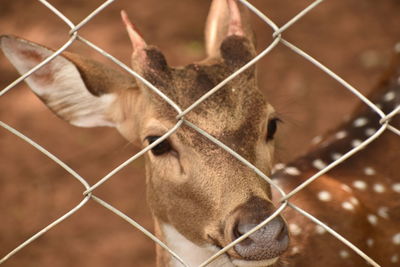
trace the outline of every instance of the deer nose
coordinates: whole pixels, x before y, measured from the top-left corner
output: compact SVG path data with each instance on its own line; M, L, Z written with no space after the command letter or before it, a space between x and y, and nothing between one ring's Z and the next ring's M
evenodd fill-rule
M288 248L289 242L289 237L287 227L281 216L277 216L267 224L249 236L241 242L234 246L235 251L244 259L254 261L273 259L281 255ZM239 217L232 230L233 232L233 238L236 239L248 232L264 220L262 220L255 222L253 218ZM266 219L268 215L263 218Z
M285 222L280 215L278 215L268 223L250 235L238 244L233 247L238 256L244 260L254 261L267 260L276 258L283 254L287 249L289 245L289 236L287 227ZM235 212L231 229L230 231L232 240L235 240L251 230L270 216L271 212L269 212L271 209L270 205L262 203L265 205L255 205L257 208L252 205L253 209L240 209ZM250 205L244 205L248 208Z
M281 217L277 216L267 224L255 232L250 235L245 239L234 247L235 251L243 258L247 260L261 260L272 259L278 257L288 248L289 242L288 230L285 223ZM248 232L260 223L261 221L257 223L249 223L246 218L240 218L233 230L233 237L236 239Z

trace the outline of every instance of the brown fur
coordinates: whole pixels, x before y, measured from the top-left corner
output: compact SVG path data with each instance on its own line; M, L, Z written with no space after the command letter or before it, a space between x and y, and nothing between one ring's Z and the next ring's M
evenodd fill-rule
M120 91L121 89L128 90L137 88L136 82L133 77L116 70L105 65L92 60L70 52L64 52L63 55L77 66L79 72L90 93L96 96L100 96L104 94L109 93Z
M293 197L292 201L341 234L382 266L398 266L400 261L394 262L391 257L399 257L400 245L393 242L394 235L400 233L400 194L391 188L396 183L400 183L399 170L397 164L400 154L400 137L392 132L386 131L375 141L358 153L315 181ZM364 259L353 252L334 237L327 233L323 234L316 233L314 224L293 210L287 209L285 216L289 224L297 224L302 230L301 234L292 237L292 247L297 247L298 252L288 250L287 262L281 266L315 267L320 266L345 266L353 267L368 266ZM355 139L366 140L365 129L370 128L378 129L380 125L378 115L362 103L348 121L326 135L320 143L304 156L288 165L295 167L302 173L298 176L290 176L283 169L273 176L283 187L288 192L317 172L311 163L315 159L320 159L326 163L332 162L332 153L338 153L343 154L351 149L350 142ZM369 97L372 102L381 104L383 112L388 113L400 104L400 55L397 55L391 67ZM322 191L331 192L332 200L325 202L319 200L316 195ZM354 204L354 210L347 210L342 207L342 202L349 202L352 198L357 200L359 204ZM368 119L368 123L362 127L354 127L354 121L360 117ZM393 101L384 101L384 95L391 91L396 92ZM399 129L400 125L400 118L397 114L390 123ZM340 139L335 138L336 133L344 130L348 133L347 137ZM366 188L361 190L353 185L355 181L365 182ZM376 216L377 220L376 226L367 220L370 215ZM373 187L377 184L384 186L384 192L377 192ZM345 250L349 253L348 258L342 258L339 254L340 250ZM366 174L365 167L373 168L374 173ZM386 215L379 212L382 207L386 208Z

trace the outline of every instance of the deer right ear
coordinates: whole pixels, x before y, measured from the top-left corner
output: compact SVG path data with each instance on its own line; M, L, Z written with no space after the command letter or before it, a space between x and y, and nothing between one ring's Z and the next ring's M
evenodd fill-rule
M237 0L213 0L211 5L206 24L205 33L205 43L207 55L211 58L220 56L220 49L223 42L230 36L236 35L247 39L251 45L255 47L254 35L251 29L248 12L246 8L242 7L237 4Z
M60 117L68 121L75 126L87 127L104 126L116 126L109 115L109 109L116 97L117 90L124 89L131 87L136 87L133 78L96 62L71 53L66 52L62 55L58 56L31 75L25 80L34 92L50 109ZM37 44L12 36L0 36L0 46L6 56L21 75L25 73L54 53L52 50Z

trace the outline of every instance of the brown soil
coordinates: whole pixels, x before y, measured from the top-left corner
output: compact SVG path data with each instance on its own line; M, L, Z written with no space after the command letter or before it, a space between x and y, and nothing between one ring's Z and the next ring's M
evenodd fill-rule
M367 93L389 61L392 47L400 40L400 5L398 0L350 0L346 1L326 1L284 33L284 37L315 57L361 91ZM73 177L42 154L4 129L0 129L0 258L22 242L82 201L83 187ZM311 139L342 120L359 100L320 70L281 44L258 63L260 86L270 102L274 105L284 122L280 130L278 159L285 162L305 152ZM57 267L82 266L154 266L154 244L140 232L95 202L91 202L71 217L25 248L5 263L4 267L25 266ZM185 64L203 57L203 26L210 1L190 0L139 0L135 1L121 0L112 4L81 29L81 34L124 62L129 63L130 45L119 18L119 10L125 9L143 33L147 41L160 47L172 65ZM27 135L63 160L92 184L137 152L112 129L82 129L73 127L55 117L30 91L25 84L20 84L0 99L0 119ZM54 48L60 47L68 38L66 25L38 1L2 1L0 8L0 33L14 34ZM151 217L145 203L145 186L142 160L137 160L97 190L96 194L139 222L148 229L152 229ZM280 26L313 1L255 0L251 2ZM101 1L52 0L53 4L76 24L103 2ZM19 77L4 56L0 55L0 89ZM260 50L271 42L271 29L256 18L254 19ZM75 44L71 50L108 62L94 51L80 44Z

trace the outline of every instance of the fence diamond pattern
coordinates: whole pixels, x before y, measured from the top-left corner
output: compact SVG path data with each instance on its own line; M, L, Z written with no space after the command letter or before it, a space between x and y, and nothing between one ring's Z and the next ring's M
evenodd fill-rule
M284 39L284 34L287 29L293 26L324 0L316 0L281 27L277 26L270 18L246 0L237 0L247 7L265 23L265 27L273 28L273 40L268 46L249 62L201 97L186 109L184 111L175 103L154 86L117 59L88 40L79 35L79 30L84 27L88 22L96 16L101 16L101 12L117 0L108 0L103 3L79 23L75 25L61 12L45 0L37 0L61 19L70 28L68 41L51 56L36 66L0 91L0 97L3 96L26 78L60 54L75 42L82 42L112 61L122 69L139 79L177 111L176 125L160 138L121 164L92 186L84 178L66 164L37 143L10 126L0 121L0 126L31 145L66 170L70 175L81 183L83 195L80 203L62 216L55 220L0 259L0 264L5 262L18 252L23 253L23 248L37 239L79 210L90 201L94 201L129 223L166 250L184 266L188 266L183 259L150 232L128 216L95 195L96 189L104 184L107 180L112 179L115 174L166 139L184 124L190 127L221 147L251 169L261 177L281 194L280 205L272 215L250 231L222 249L199 266L206 266L222 254L269 222L287 208L292 208L298 212L323 228L357 253L373 266L381 266L334 230L294 204L289 199L319 177L367 146L386 131L391 131L400 136L400 130L390 125L390 119L400 112L400 107L387 114L365 97L356 89L328 68L293 44ZM197 126L186 120L184 116L220 89L226 84L269 53L279 44L284 45L316 66L356 96L381 117L381 128L362 143L352 149L335 161L321 170L291 192L285 192L267 176L233 150Z

